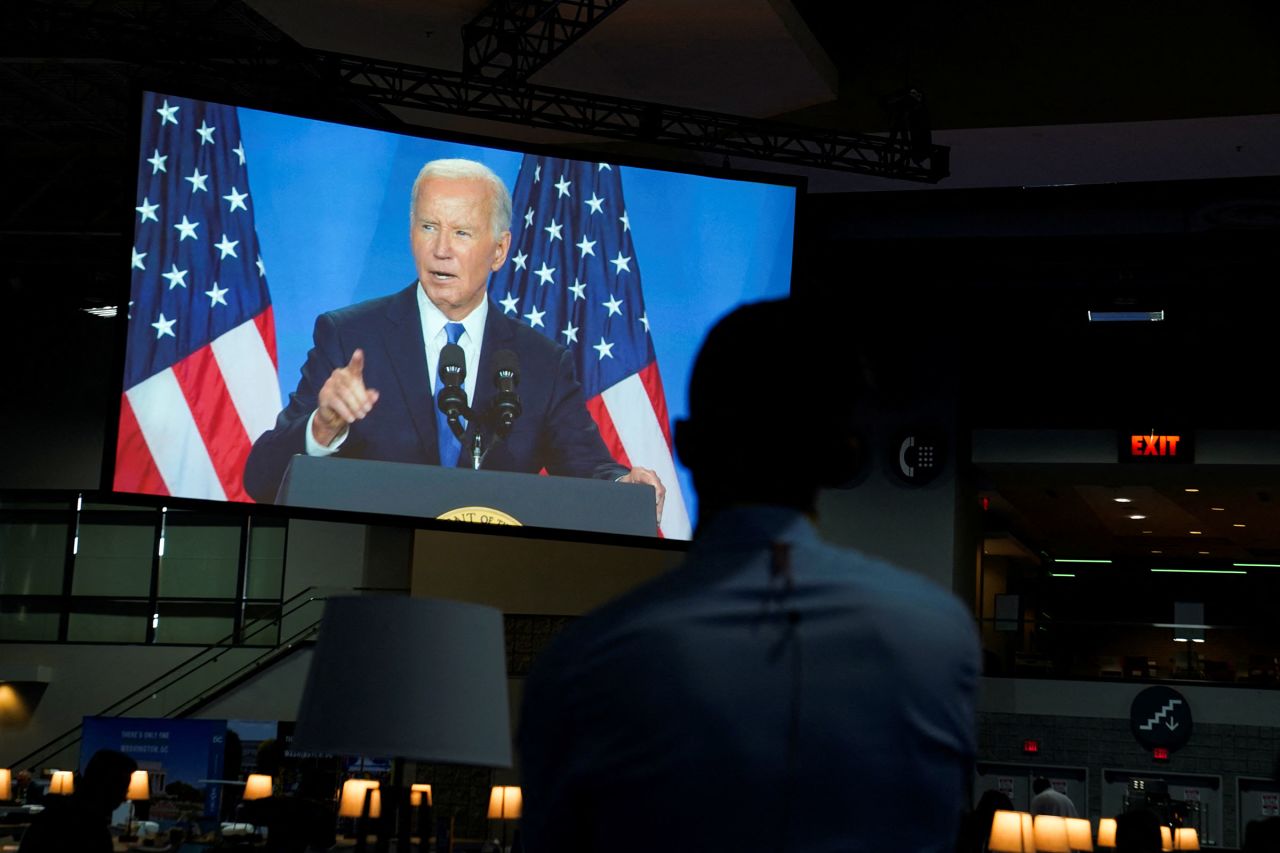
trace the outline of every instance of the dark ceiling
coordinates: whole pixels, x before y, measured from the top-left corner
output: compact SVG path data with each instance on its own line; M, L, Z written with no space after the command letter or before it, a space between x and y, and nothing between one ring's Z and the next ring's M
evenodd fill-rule
M1274 113L1280 111L1280 57L1274 47L1280 28L1280 7L1270 3L1236 2L1021 3L1011 2L925 2L870 4L829 3L824 0L795 0L795 5L834 62L840 74L839 99L794 113L806 121L848 123L867 129L880 127L882 99L910 85L926 91L934 128L962 128L1118 122Z

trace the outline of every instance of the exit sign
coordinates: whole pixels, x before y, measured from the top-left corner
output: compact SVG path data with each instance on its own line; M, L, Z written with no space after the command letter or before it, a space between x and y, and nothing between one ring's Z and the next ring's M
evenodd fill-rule
M1165 430L1132 430L1119 433L1119 461L1140 464L1188 464L1194 461L1194 438L1189 432Z

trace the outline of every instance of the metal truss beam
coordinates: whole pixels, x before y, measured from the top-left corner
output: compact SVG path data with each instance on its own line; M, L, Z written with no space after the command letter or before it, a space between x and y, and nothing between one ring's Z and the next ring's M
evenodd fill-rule
M305 48L274 31L235 0L187 0L221 23L215 32L176 23L177 30L156 30L146 15L121 16L117 5L114 12L58 3L17 4L29 39L26 52L8 56L48 57L61 64L68 55L115 61L146 78L199 81L248 96L267 94L283 103L305 103L333 118L354 113L390 118L388 107L418 109L696 151L717 157L746 157L791 165L934 183L948 175L949 149L897 133L886 136L853 133L466 75L450 71ZM151 10L156 0L134 0L134 5Z
M627 0L495 0L463 28L464 54L464 71L467 75L501 80L510 84L526 80L623 4Z
M384 106L429 110L618 139L683 147L715 155L746 157L804 166L933 183L948 175L949 149L938 145L919 145L901 137L850 133L566 90L477 79L453 72L334 53L311 52L313 67L324 68L347 89Z

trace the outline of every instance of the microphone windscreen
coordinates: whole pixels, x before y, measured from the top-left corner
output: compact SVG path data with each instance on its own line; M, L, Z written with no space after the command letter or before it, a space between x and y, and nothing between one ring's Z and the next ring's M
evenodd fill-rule
M512 377L513 381L519 382L519 374L518 357L514 351L507 349L504 349L494 352L494 368L496 373L501 374L505 373Z
M459 385L465 380L466 373L464 352L460 346L454 343L448 343L441 350L438 369L442 381L455 379Z

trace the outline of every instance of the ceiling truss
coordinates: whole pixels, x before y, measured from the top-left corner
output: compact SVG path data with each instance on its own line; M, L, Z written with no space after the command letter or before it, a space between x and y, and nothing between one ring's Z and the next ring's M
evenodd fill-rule
M500 80L510 83L525 81L623 4L627 0L495 0L463 28L465 74Z

